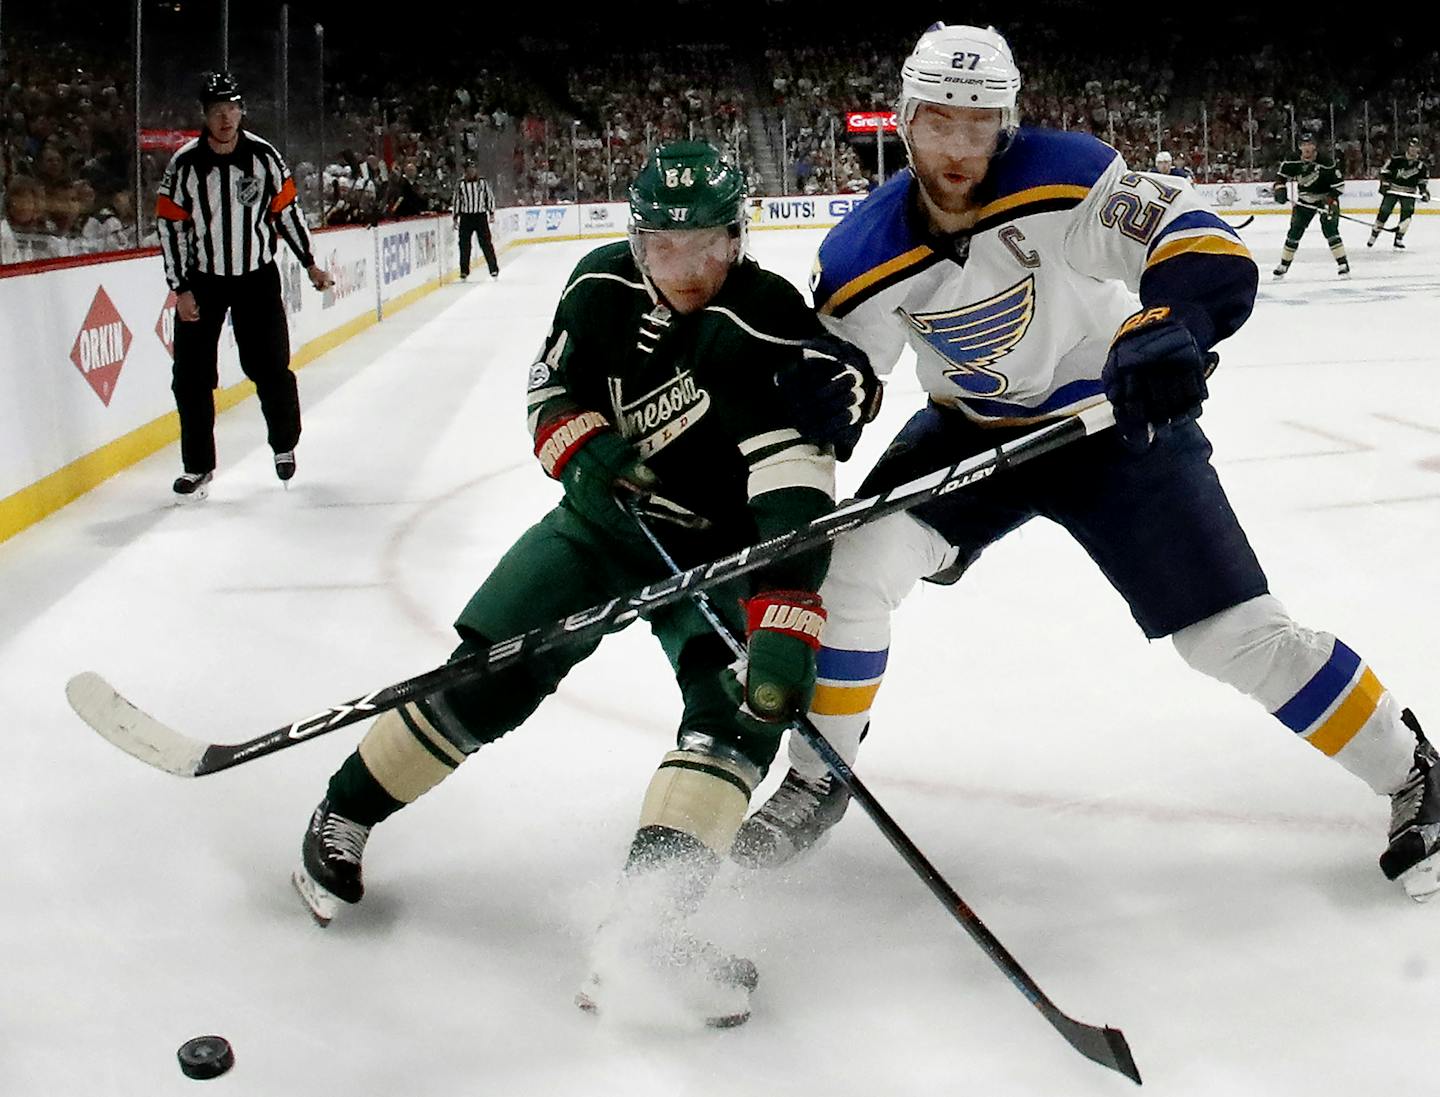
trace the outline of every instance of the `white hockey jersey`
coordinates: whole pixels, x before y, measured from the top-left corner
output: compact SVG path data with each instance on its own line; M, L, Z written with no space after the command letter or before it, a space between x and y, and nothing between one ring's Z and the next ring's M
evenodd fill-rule
M1022 128L978 188L979 217L971 232L942 238L931 233L918 207L914 177L908 169L895 175L827 235L819 251L812 286L816 308L827 328L865 350L878 374L889 374L907 343L917 352L919 378L932 400L988 425L1028 423L1068 414L1104 398L1100 375L1113 337L1123 320L1142 306L1169 304L1206 350L1238 328L1253 307L1259 271L1244 244L1222 219L1204 208L1194 189L1168 176L1129 171L1116 150L1087 134Z

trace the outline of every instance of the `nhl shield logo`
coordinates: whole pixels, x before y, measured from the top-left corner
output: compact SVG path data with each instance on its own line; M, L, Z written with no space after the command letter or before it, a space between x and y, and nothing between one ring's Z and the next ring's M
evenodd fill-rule
M240 179L237 187L236 196L241 203L249 207L259 206L262 196L262 183L257 177L245 176Z

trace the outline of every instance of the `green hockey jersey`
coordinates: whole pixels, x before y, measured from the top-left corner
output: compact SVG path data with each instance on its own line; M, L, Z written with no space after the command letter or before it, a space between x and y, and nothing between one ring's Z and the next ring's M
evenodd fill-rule
M1312 205L1322 205L1332 197L1338 197L1344 188L1343 176L1336 164L1318 159L1311 161L1296 159L1283 161L1278 167L1275 188L1277 200L1284 201L1288 198ZM1289 194L1291 182L1295 184L1295 195Z
M659 494L711 522L706 531L664 530L675 556L694 563L735 551L758 540L800 526L834 505L834 455L802 440L775 388L776 369L799 358L801 342L824 334L817 318L791 283L747 260L731 269L719 293L705 308L680 315L652 297L625 241L599 247L581 260L567 282L542 352L530 372L528 406L531 434L543 433L547 422L580 411L599 412L631 443L660 480ZM815 589L829 556L826 550L767 568L764 585Z
M1399 197L1429 197L1428 185L1430 176L1430 163L1423 159L1412 159L1399 155L1389 157L1379 174L1381 194L1393 194Z

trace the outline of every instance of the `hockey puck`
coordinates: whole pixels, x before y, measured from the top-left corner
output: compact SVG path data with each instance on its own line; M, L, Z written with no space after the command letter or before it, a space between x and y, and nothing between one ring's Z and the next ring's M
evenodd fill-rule
M234 1065L235 1059L232 1047L226 1039L217 1035L205 1035L189 1039L178 1049L177 1056L182 1072L189 1078L202 1080L214 1078L224 1074Z

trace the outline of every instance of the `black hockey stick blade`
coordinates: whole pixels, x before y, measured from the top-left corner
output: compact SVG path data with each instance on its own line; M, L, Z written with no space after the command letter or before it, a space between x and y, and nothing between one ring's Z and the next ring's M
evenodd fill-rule
M242 764L509 666L562 645L598 639L655 610L799 552L823 544L857 527L973 484L1114 425L1110 404L1101 403L878 495L844 502L802 527L752 545L722 559L703 564L585 610L276 729L235 745L206 742L167 727L131 703L94 672L79 673L67 686L67 696L78 715L108 741L147 764L179 776L201 776Z
M1073 1048L1095 1063L1112 1069L1141 1085L1141 1078L1126 1040L1119 1029L1091 1025L1075 1020L1060 1010L894 820L808 717L803 717L792 725L876 826L890 844L994 964Z
M1247 227L1255 220L1255 215L1249 215L1241 222L1234 224L1229 224L1227 221L1227 226L1232 230L1238 231Z
M1055 1010L1056 1016L1047 1016L1054 1028L1079 1052L1093 1062L1122 1074L1138 1085L1143 1084L1125 1036L1116 1028L1087 1025Z

